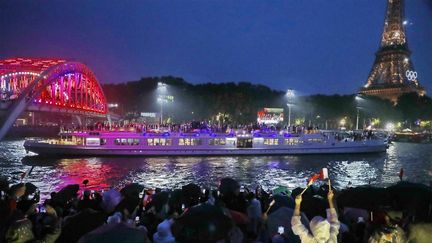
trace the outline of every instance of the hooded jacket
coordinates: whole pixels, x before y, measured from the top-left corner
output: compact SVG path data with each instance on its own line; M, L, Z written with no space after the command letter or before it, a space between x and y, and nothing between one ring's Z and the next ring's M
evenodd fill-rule
M336 210L333 208L327 210L327 219L317 216L312 219L310 223L310 227L312 234L310 234L308 229L302 224L300 220L300 216L293 216L291 221L292 229L293 233L299 236L302 243L337 243L337 236L339 232L340 224L338 220Z

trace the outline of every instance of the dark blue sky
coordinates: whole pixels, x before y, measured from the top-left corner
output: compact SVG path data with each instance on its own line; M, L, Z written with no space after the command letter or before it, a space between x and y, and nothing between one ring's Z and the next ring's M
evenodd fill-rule
M217 0L175 1L153 0L120 1L116 0L55 0L26 1L0 0L0 58L19 56L33 56L60 57L76 59L90 66L102 83L107 83L137 80L141 77L165 75L180 76L193 83L211 82L246 81L264 84L279 90L291 88L306 94L323 93L354 93L364 84L372 65L380 41L386 4L386 0L287 0L281 1L245 0L237 1ZM419 74L420 82L432 95L432 0L406 0L406 17L412 22L408 27L408 38L414 64Z

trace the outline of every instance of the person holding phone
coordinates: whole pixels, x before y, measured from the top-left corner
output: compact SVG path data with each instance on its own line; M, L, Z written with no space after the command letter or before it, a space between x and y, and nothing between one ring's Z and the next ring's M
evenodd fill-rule
M293 233L299 236L302 243L316 242L337 243L337 236L339 232L340 225L336 211L334 205L333 199L334 195L332 190L329 190L327 197L329 205L329 209L327 209L327 219L325 219L320 216L315 216L310 222L310 227L312 234L309 231L300 221L300 210L302 199L302 194L296 196L295 201L295 205L294 214L291 221L292 229Z

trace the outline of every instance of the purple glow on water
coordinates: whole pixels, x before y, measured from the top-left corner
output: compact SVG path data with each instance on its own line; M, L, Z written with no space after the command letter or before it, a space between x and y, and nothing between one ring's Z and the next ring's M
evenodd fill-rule
M408 180L428 184L432 174L432 152L430 145L416 144L395 144L391 146L386 154L352 155L279 156L197 157L157 157L153 158L137 157L116 157L47 159L35 157L27 157L22 145L24 141L0 141L0 174L11 177L12 181L19 182L19 172L26 171L32 166L36 166L27 181L36 184L46 196L51 191L58 190L68 184L81 184L84 179L90 180L88 187L95 190L113 187L120 188L126 184L133 182L138 182L150 187L170 188L177 187L193 182L208 187L216 187L219 180L224 177L231 177L237 179L241 184L253 187L259 184L265 189L272 189L280 184L292 189L299 186L304 186L307 177L325 167L329 169L329 174L334 186L341 188L346 187L349 181L355 186L371 183L375 185L387 185L398 181L399 170L403 167Z
M279 161L269 161L268 163L268 167L271 169L275 169L279 168Z

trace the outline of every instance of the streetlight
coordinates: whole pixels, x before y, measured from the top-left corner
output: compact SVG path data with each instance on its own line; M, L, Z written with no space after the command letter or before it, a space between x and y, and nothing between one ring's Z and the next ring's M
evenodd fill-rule
M360 129L359 128L359 113L360 107L357 106L356 109L357 109L356 124L356 130Z
M162 98L160 97L158 97L157 100L160 104L160 124L164 123L163 122L163 104L164 102Z
M289 89L288 89L286 93L286 94L288 101L287 105L288 107L288 130L291 125L291 106L293 105L292 102L292 98L293 100L295 96L294 91L295 90Z
M359 128L359 115L360 107L357 103L356 108L357 112L356 117L356 130L360 129ZM356 102L358 103L364 99L358 95L356 95L355 98Z
M158 82L158 87L157 89L159 94L157 100L160 104L161 105L160 110L160 124L164 123L163 122L163 107L164 103L171 102L173 102L174 98L174 96L172 96L165 94L167 89L167 84L162 82Z

